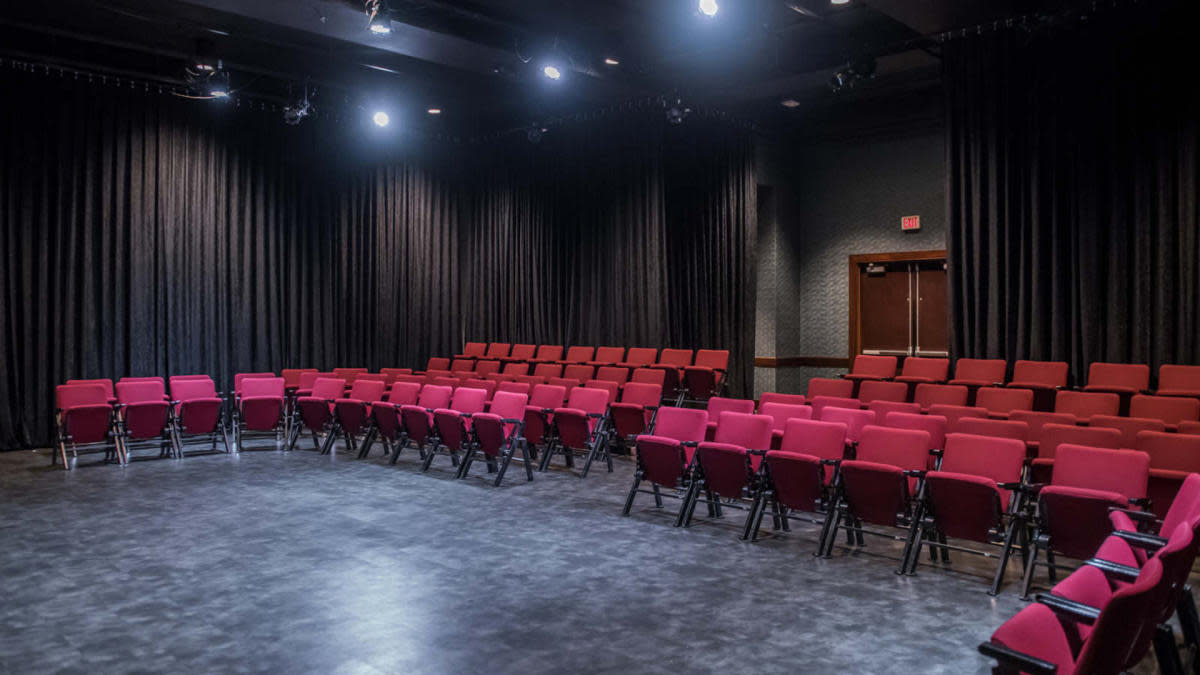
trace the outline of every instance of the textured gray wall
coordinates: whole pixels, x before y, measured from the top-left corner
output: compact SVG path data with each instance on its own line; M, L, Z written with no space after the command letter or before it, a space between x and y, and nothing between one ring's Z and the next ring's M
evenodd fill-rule
M943 133L927 127L923 130L880 137L822 142L792 149L785 189L775 189L775 218L769 234L760 235L760 266L758 320L756 347L758 356L844 357L848 355L848 255L934 249L946 247ZM756 391L804 392L810 377L836 375L840 369L782 368L768 374L756 368ZM901 216L921 215L921 230L913 234L900 231ZM768 340L774 339L773 351L766 351Z

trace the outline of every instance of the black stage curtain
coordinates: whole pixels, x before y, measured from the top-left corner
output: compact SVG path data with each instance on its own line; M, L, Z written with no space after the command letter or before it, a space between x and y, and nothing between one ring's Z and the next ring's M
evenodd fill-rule
M71 378L210 373L227 389L234 372L334 366L422 366L429 356L453 354L466 339L730 348L734 354L733 392L744 393L752 370L754 185L751 138L729 125L698 119L690 130L665 129L660 112L635 111L555 129L542 144L482 144L459 148L396 138L384 150L369 144L371 129L318 120L287 128L274 113L179 99L166 94L63 77L4 71L0 83L11 104L0 107L0 235L6 263L0 274L0 448L43 446L50 443L54 385Z
M1200 244L1198 191L1200 101L1191 58L1182 56L1196 24L1196 2L1140 3L1131 8L1102 11L1080 25L1044 30L1010 29L952 40L944 46L943 68L947 107L949 258L952 348L956 356L1066 360L1079 383L1091 362L1196 363L1200 357Z

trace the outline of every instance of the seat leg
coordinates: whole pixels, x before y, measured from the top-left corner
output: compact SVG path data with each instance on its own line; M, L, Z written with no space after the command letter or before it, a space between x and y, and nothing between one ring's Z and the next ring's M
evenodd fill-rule
M581 479L586 477L596 456L600 451L602 435L596 434L588 445L588 451L580 476Z
M524 438L519 438L517 442L519 443L522 451L523 462L527 476L527 482L533 481L533 453L530 446L531 444ZM497 487L503 475L497 477Z
M751 535L751 541L757 541L761 528L761 524L765 510L764 506L760 505L754 516L754 521L751 527L750 533ZM773 495L770 497L777 502L777 498ZM784 521L786 524L786 519Z
M827 519L829 530L819 547L817 555L826 558L830 558L837 535L837 531L844 516L843 509L840 505L833 509Z
M1040 546L1039 537L1034 536L1028 545L1029 551L1020 597L1024 600L1028 599L1033 577L1037 563L1037 558Z
M638 488L643 478L643 472L639 469L635 474L632 485L628 493L622 512L622 516L629 516L631 509L637 493Z
M750 539L752 534L752 528L755 523L757 514L760 509L765 509L766 500L765 491L760 489L755 492L750 508L747 513L743 528L741 539L745 541Z
M431 448L426 449L421 470L423 473L428 471L434 458L438 452L438 443L434 441Z
M1178 650L1176 646L1174 633L1168 624L1161 624L1156 627L1153 639L1153 646L1160 673L1164 675L1182 675L1183 667Z
M1048 546L1044 546L1044 551L1046 560L1049 579L1051 583L1056 583L1058 580L1057 570L1055 566L1056 562L1055 556L1053 550Z
M360 459L366 458L369 456L369 452L375 440L376 430L372 425L368 430L362 442L358 455Z
M693 515L702 490L701 484L703 481L694 479L685 498L685 504L680 514L678 525L686 528L690 526Z
M327 430L325 440L320 449L320 454L330 454L336 441L339 431L338 427L336 425Z
M1011 553L1013 542L1018 525L1016 522L1010 524L1005 537L1005 541L997 567L993 582L988 593L989 595L993 596L997 595L1005 576L1008 563Z
M59 454L62 460L63 468L65 469L69 469L69 465L66 452L65 443L60 439L58 444L59 448ZM54 456L52 453L52 467L53 465L53 460Z
M836 513L840 507L840 495L835 491L826 509L826 516L822 524L818 539L818 547L814 555L818 556L822 555L825 546L826 540L830 535L831 527L836 527L835 523Z
M914 519L910 529L904 555L900 566L895 572L899 575L914 575L916 569L925 532L924 524L918 520Z
M1194 648L1200 647L1200 614L1197 610L1193 593L1190 586L1185 586L1177 605L1177 613L1181 628L1186 644ZM1196 654L1197 665L1200 669L1200 654Z
M652 483L652 488L653 494L655 501L656 508L663 508L663 501L660 489L657 483Z

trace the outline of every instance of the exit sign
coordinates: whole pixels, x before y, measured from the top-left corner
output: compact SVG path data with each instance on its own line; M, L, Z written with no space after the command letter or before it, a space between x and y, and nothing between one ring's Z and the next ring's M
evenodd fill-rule
M904 231L918 231L920 228L920 219L919 215L914 215L912 216L906 216L901 218L901 229Z

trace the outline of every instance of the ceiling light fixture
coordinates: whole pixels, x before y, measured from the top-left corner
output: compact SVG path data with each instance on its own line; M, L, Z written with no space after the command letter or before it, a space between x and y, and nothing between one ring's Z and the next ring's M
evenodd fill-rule
M669 124L674 125L682 124L691 111L684 103L682 98L676 97L673 102L663 101L666 118Z
M306 83L303 98L294 101L283 109L283 115L285 123L292 126L297 125L312 112L313 109L309 101Z
M836 5L844 5L849 3L849 0L831 0L831 4Z
M715 16L719 9L719 7L716 0L699 0L698 8L700 12L709 17Z
M800 105L799 101L789 98L781 101L780 103L783 107L790 108L795 108Z
M207 80L207 94L213 98L227 98L230 94L230 81L229 72L222 70L216 70Z
M377 35L386 35L391 33L391 22L383 5L383 0L366 0L365 5L365 12L368 17L368 28L371 33Z
M390 121L389 115L383 111L376 111L373 116L372 119L375 124L380 127L387 127Z
M620 61L618 59L611 57L607 57L603 60L606 65L613 66L619 65Z
M443 111L439 108L429 108L427 111L428 114L433 115L440 115Z
M542 70L543 74L549 79L557 81L562 77L562 73L559 68L553 65L545 65Z

